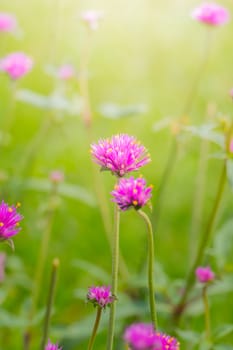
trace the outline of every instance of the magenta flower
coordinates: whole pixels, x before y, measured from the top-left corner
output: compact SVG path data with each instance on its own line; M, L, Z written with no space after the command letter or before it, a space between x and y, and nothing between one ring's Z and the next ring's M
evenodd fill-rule
M62 80L68 80L74 77L75 73L74 68L72 65L66 64L61 66L60 66L58 70L58 77Z
M201 266L197 268L195 272L197 279L200 283L206 283L211 281L215 278L215 274L214 273L209 266L203 267L201 267Z
M61 350L63 349L56 344L52 344L49 339L47 346L46 344L45 350Z
M148 202L152 195L152 186L146 187L146 182L144 178L140 177L138 178L131 177L129 178L124 178L120 179L118 184L114 187L116 188L111 193L113 197L113 202L117 203L120 209L124 211L132 207L138 210L142 207Z
M224 24L229 21L229 12L225 8L214 3L204 3L199 6L199 7L195 8L193 12L192 13L192 17L198 21L206 24L212 26L219 26Z
M124 340L129 346L131 350L179 350L179 343L175 338L170 336L163 333L154 331L152 324L142 323L134 323L125 330L123 338Z
M116 298L112 294L109 286L93 286L95 287L90 287L88 290L87 296L87 300L93 303L95 305L93 306L98 306L102 308L104 308L112 303Z
M88 10L83 12L82 11L81 16L82 20L86 23L91 30L97 30L99 26L99 22L103 17L103 13L102 11L92 10Z
M8 206L3 200L0 205L0 239L1 241L6 240L17 234L20 230L19 226L18 228L19 222L24 218L17 212L17 208L19 205L15 207L13 206Z
M55 170L51 172L49 176L50 181L55 184L58 184L64 181L64 173L62 171L58 170Z
M11 79L16 80L20 78L26 74L32 69L33 65L33 63L32 59L28 56L21 52L17 52L10 54L4 58L0 61L0 69L9 75Z
M101 170L110 170L114 174L121 177L130 172L135 171L145 165L150 161L150 157L145 147L138 142L135 137L124 134L117 134L119 135L112 136L111 139L102 139L96 144L91 144L91 153L94 161L101 166Z
M12 15L7 13L0 13L0 32L12 32L16 29L17 25L17 22L15 16Z

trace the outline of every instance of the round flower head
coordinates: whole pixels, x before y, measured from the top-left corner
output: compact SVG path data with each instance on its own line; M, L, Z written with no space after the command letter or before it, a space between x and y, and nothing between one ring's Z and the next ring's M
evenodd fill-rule
M12 32L16 29L17 25L17 23L16 19L13 15L6 13L0 13L0 32Z
M0 69L9 75L11 79L16 80L27 74L32 68L33 64L33 62L31 58L23 53L19 52L17 52L8 55L0 61Z
M83 12L82 11L81 16L82 20L86 23L91 30L97 30L99 26L99 22L103 17L103 13L102 11L92 10L88 10Z
M17 234L20 230L18 226L23 217L17 212L17 207L12 206L8 206L3 200L0 205L0 240L6 240Z
M113 197L113 201L118 205L120 209L124 211L132 207L136 209L140 209L142 207L148 202L151 197L152 193L152 186L146 187L146 180L141 177L135 179L133 176L129 178L121 178L115 188L111 193Z
M61 350L63 349L56 344L53 344L49 341L51 340L49 340L45 348L45 350Z
M68 80L74 77L75 73L73 66L68 64L67 64L60 66L57 73L59 78L62 80Z
M211 281L215 278L215 274L214 273L209 266L205 267L201 267L201 266L197 268L195 272L197 279L200 283L206 283Z
M179 350L179 343L175 338L170 336L163 333L154 331L152 324L140 323L136 323L126 328L123 339L129 345L131 350Z
M95 305L93 306L98 306L102 308L104 308L109 305L116 299L112 294L109 286L93 286L95 287L90 287L88 290L87 296L87 300L93 303Z
M137 170L149 162L150 158L145 147L138 142L135 137L124 134L120 134L111 137L111 139L102 139L96 144L91 144L91 153L94 161L101 166L101 170L109 170L117 176L121 177L130 172Z
M229 21L229 13L225 8L218 5L214 3L204 3L197 8L196 7L192 13L192 17L198 21L206 24L212 26L219 26L224 24Z

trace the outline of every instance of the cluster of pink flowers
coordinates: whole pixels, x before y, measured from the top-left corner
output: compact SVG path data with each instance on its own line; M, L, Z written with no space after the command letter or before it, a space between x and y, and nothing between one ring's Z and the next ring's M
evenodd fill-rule
M195 272L197 280L201 283L207 283L211 281L215 278L215 274L214 273L209 266L203 267L201 267L201 266L197 268Z
M112 295L110 286L93 286L88 289L87 298L88 301L94 304L94 306L98 306L102 308L106 308L108 306L116 299L115 296Z
M17 25L16 17L8 13L0 13L0 32L12 32L16 29Z
M150 157L145 147L138 142L135 137L124 134L120 134L114 136L109 139L103 139L98 142L98 144L91 144L91 153L94 161L101 166L102 170L110 170L114 174L119 177L123 176L130 172L135 171L150 162Z
M49 340L45 348L45 350L61 350L63 349L56 344L53 344L49 341L51 340Z
M28 56L21 52L16 52L11 54L10 54L4 58L0 61L0 70L1 70L8 74L9 76L12 80L16 80L27 74L32 68L33 67L33 63L32 59Z
M205 24L213 26L219 26L224 24L229 21L229 13L225 8L214 3L204 3L197 8L196 7L192 13L192 17L197 20Z
M113 197L113 201L116 202L120 209L124 211L132 207L136 209L140 209L142 207L148 202L152 195L152 186L146 187L146 182L144 178L141 177L137 178L131 177L129 178L121 178L115 188L111 193Z
M0 205L0 240L6 240L17 234L20 230L19 223L23 218L17 211L17 207L13 206L10 206L3 201L2 201Z
M83 12L82 11L81 16L82 20L86 23L89 28L89 29L93 30L97 30L99 26L99 22L103 17L103 13L102 11L92 10L88 10Z
M126 343L127 343L131 350L179 350L179 342L175 338L160 332L154 331L152 324L142 323L135 323L126 328L123 338Z

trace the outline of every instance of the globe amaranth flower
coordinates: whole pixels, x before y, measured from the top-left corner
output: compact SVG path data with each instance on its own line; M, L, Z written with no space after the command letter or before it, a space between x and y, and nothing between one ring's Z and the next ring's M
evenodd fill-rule
M61 350L63 349L56 344L53 344L49 341L51 340L49 340L45 348L45 350Z
M82 11L81 16L82 20L86 23L91 30L97 30L99 26L99 22L103 17L103 13L102 11L92 10L88 10L83 12Z
M120 134L113 136L109 139L102 139L96 144L91 144L91 152L93 159L96 163L100 165L102 170L108 170L117 176L121 177L130 172L135 171L150 162L150 157L145 147L138 142L135 137L124 134Z
M74 77L75 73L74 67L72 65L68 64L65 64L61 66L58 69L57 74L59 79L64 80L68 80Z
M127 343L131 350L179 350L179 342L175 338L160 332L154 331L152 324L142 323L135 323L126 328L123 338L126 343Z
M94 304L94 306L98 306L102 308L106 308L106 306L110 305L116 298L111 292L111 287L107 286L93 286L88 289L87 298L88 301Z
M229 21L229 12L225 8L214 3L204 3L199 6L199 7L195 8L193 12L192 13L192 17L198 21L211 26L219 26L224 24Z
M215 278L215 274L214 273L209 266L203 267L199 266L195 271L196 276L197 280L201 283L206 283L211 281Z
M20 205L14 206L10 206L3 201L2 201L0 205L0 240L6 240L17 234L20 230L19 223L23 218L17 211L17 207Z
M0 70L8 74L11 79L16 80L27 74L32 68L33 67L33 63L32 59L28 56L21 52L16 52L10 54L4 58L0 60Z
M146 182L144 178L141 177L137 178L132 177L128 178L121 178L115 188L111 193L113 197L113 201L118 205L120 209L124 211L132 207L138 210L146 204L150 199L152 195L152 185L146 187Z
M0 32L12 32L16 29L17 25L17 22L15 16L8 13L0 13Z

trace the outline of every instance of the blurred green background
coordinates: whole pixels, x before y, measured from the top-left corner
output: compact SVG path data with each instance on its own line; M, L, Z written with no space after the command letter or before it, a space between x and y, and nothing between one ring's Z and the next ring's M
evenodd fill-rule
M189 115L182 115L189 92L201 66L206 43L207 28L191 19L190 12L200 2L179 0L168 1L138 0L79 1L69 0L1 0L1 11L15 13L21 29L16 37L11 35L0 36L0 56L15 51L23 51L31 56L35 63L33 70L18 83L18 89L28 89L44 95L51 94L57 85L57 80L46 74L46 66L51 65L59 66L70 62L79 72L80 58L82 49L88 39L88 33L80 18L81 11L92 8L105 11L98 31L91 33L90 44L89 78L91 101L94 117L92 135L87 135L79 113L58 113L18 101L15 106L15 115L10 144L1 148L2 195L7 202L18 201L22 203L21 211L24 216L22 232L14 239L16 250L14 254L7 247L1 246L8 253L6 281L2 284L1 309L6 310L0 318L3 331L0 336L1 346L8 350L21 349L22 338L30 304L30 294L42 233L46 226L47 208L51 197L48 176L53 169L59 169L65 172L65 187L56 202L56 207L39 306L42 311L46 301L52 258L59 257L61 262L50 338L64 343L64 350L80 349L87 346L86 334L90 334L94 315L92 307L85 304L85 297L88 286L99 283L110 284L111 256L94 188L92 167L89 151L89 143L119 132L136 136L150 151L152 162L141 171L154 187L153 205L156 205L156 196L173 138L170 125L156 133L153 128L155 123L168 117L174 120L181 117L190 118L192 124L196 124L205 120L208 108L212 108L217 116L231 116L232 106L229 91L233 84L232 22L221 28L210 28L210 53L207 66L201 77ZM200 149L200 140L187 135L180 139L178 157L164 193L161 215L156 228L156 258L167 276L167 294L177 291L175 280L185 278L190 263L189 230ZM127 296L122 294L122 300L136 300L136 310L126 312L126 317L118 325L118 348L123 349L121 334L125 325L134 319L149 320L145 292L137 282L137 274L146 258L145 228L135 212L130 211L122 214L120 243L122 252L132 278L120 283L121 292L131 289ZM206 193L201 222L204 228L211 209L221 166L220 161L210 157L208 161ZM214 326L232 322L232 291L225 294L211 297L212 322ZM18 168L24 161L41 127L51 115L55 115L46 137L38 144L33 157L20 182L17 178ZM12 98L8 79L2 74L0 78L0 111L2 126ZM107 103L123 106L134 106L132 115L114 119L101 114L101 106ZM232 217L232 192L226 191L218 225ZM197 306L196 316L187 316L185 328L201 331L203 327L203 318ZM109 213L114 211L108 193L112 190L115 179L107 172L101 174L101 181L109 198ZM161 301L161 329L170 330L168 311ZM36 350L40 337L42 317L38 313L38 321L33 334L33 345ZM79 95L78 81L68 82L68 94ZM103 331L97 339L96 349L104 349L106 335ZM110 280L103 281L98 271L94 271L95 266L104 270ZM220 2L233 13L233 5L231 0ZM232 273L232 261L227 267ZM217 151L215 146L211 146L211 151ZM84 265L87 260L91 265ZM186 343L182 348L189 348Z

